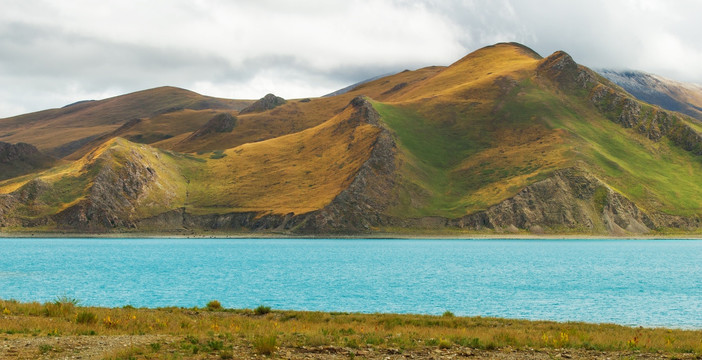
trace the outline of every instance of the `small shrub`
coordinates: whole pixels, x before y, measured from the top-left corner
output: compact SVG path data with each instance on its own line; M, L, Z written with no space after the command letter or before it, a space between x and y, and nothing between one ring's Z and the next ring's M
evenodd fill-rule
M440 339L438 345L439 348L442 349L449 349L452 347L452 343L449 340L445 339Z
M233 359L234 357L233 353L230 351L224 351L220 353L220 358L223 359Z
M224 343L221 341L213 340L209 340L211 341L208 341L207 345L212 351L216 351L221 350L224 348Z
M451 311L445 311L442 315L443 317L447 317L451 318L455 316Z
M345 344L345 346L354 349L358 349L359 347L359 345L356 339L354 338L344 338Z
M45 315L51 317L58 317L67 316L73 313L75 306L80 302L76 299L67 297L68 296L63 296L58 298L53 302L44 304L45 311Z
M78 299L69 297L64 295L65 296L57 297L57 298L54 302L54 303L59 304L69 304L75 306L77 306L80 302Z
M277 338L275 334L271 334L266 336L258 336L254 338L253 343L254 350L258 353L264 355L272 355L277 349Z
M192 344L198 344L199 342L198 338L192 335L187 335L185 338L185 340Z
M331 344L331 340L328 337L321 333L314 333L312 334L307 336L306 341L306 345L314 347L322 346L326 346Z
M115 328L119 325L119 321L112 319L108 314L102 321L104 326L108 328Z
M80 324L93 324L97 322L97 315L91 312L87 311L82 311L77 314L76 318L76 322Z
M383 344L384 340L385 339L381 336L375 333L367 333L362 336L364 342L368 345L379 345Z
M216 150L210 155L210 159L220 159L227 156L222 150Z
M153 352L157 352L160 351L161 347L161 344L159 343L151 343L150 346Z
M479 338L478 338L457 337L452 339L454 343L461 346L468 347L475 349L480 349L481 347L481 343Z
M207 309L210 310L218 310L222 308L221 303L217 300L211 300L211 301L207 303Z
M46 344L41 344L43 345L39 345L39 351L42 355L47 353L53 350L53 349L52 345Z
M259 305L258 307L254 309L254 313L257 315L264 315L270 313L271 309L272 308L264 305Z

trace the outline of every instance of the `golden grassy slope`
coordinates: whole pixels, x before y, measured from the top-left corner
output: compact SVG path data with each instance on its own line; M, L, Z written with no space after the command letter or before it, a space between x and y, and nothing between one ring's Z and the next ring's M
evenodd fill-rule
M328 204L349 185L358 169L368 158L380 128L366 123L357 123L351 119L354 109L350 107L321 125L296 133L261 142L246 144L224 151L219 159L207 159L207 165L186 175L190 178L188 209L195 213L220 213L249 211L263 213L284 214L291 213L300 214L319 209Z
M111 139L95 148L76 161L40 173L0 182L0 193L9 193L19 189L33 179L39 179L51 187L50 196L43 198L40 209L24 209L22 215L38 217L56 213L86 198L99 172L106 168L117 171L123 167L136 165L153 169L155 177L147 192L133 202L137 210L136 217L143 218L183 207L196 214L247 212L279 214L300 214L320 209L329 203L350 184L359 168L368 158L380 129L361 120L355 115L355 108L349 106L338 115L315 127L296 133L261 142L242 145L225 151L193 156L155 149L147 145L136 144L120 138Z
M392 97L397 93L391 90L399 84L411 84L425 80L440 71L443 67L430 67L413 71L406 71L364 84L345 94L332 97L311 98L309 102L297 100L290 100L285 104L268 111L237 116L238 124L232 133L222 134L212 134L207 137L188 142L180 142L190 134L185 134L153 145L183 152L222 150L248 143L256 142L298 132L319 125L339 113L356 96L363 95L373 99L382 101Z

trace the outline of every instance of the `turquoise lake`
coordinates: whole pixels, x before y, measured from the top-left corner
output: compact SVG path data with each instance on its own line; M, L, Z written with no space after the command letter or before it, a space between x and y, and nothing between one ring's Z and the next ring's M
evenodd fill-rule
M183 307L204 306L209 300L217 299L227 308L251 308L264 304L277 309L438 314L448 310L457 315L615 323L630 325L702 328L702 241L692 240L463 240L229 239L10 239L0 239L0 298L43 302L66 296L79 299L83 305L153 307L178 306Z

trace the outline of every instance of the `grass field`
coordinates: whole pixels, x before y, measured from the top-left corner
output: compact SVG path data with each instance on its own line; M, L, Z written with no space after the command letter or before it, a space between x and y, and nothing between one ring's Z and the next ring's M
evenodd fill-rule
M663 355L667 358L702 356L702 330L684 330L636 328L607 324L565 323L474 317L458 317L447 311L443 316L280 311L261 306L252 310L223 309L218 301L212 301L201 308L168 308L154 309L81 307L75 299L61 298L44 304L0 300L0 344L17 339L35 340L44 338L103 337L135 336L159 336L151 343L132 346L103 354L108 359L238 358L242 354L281 356L291 351L317 353L316 349L330 349L348 359L364 353L420 354L430 351L459 351L515 352L564 350L610 352L617 356L646 353ZM72 353L70 348L49 347L45 345L24 349L26 355L63 357Z

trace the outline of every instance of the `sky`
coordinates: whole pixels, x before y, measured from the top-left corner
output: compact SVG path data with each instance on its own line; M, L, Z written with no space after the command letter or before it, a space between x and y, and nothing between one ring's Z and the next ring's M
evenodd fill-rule
M514 41L529 46L544 57L560 49L568 52L578 63L595 68L637 69L680 81L702 83L702 21L702 0L406 0L148 0L0 0L0 117L59 107L81 100L100 99L140 90L167 85L189 89L205 95L242 99L257 99L270 92L285 98L316 97L377 75L434 65L448 65L476 49L499 42Z

